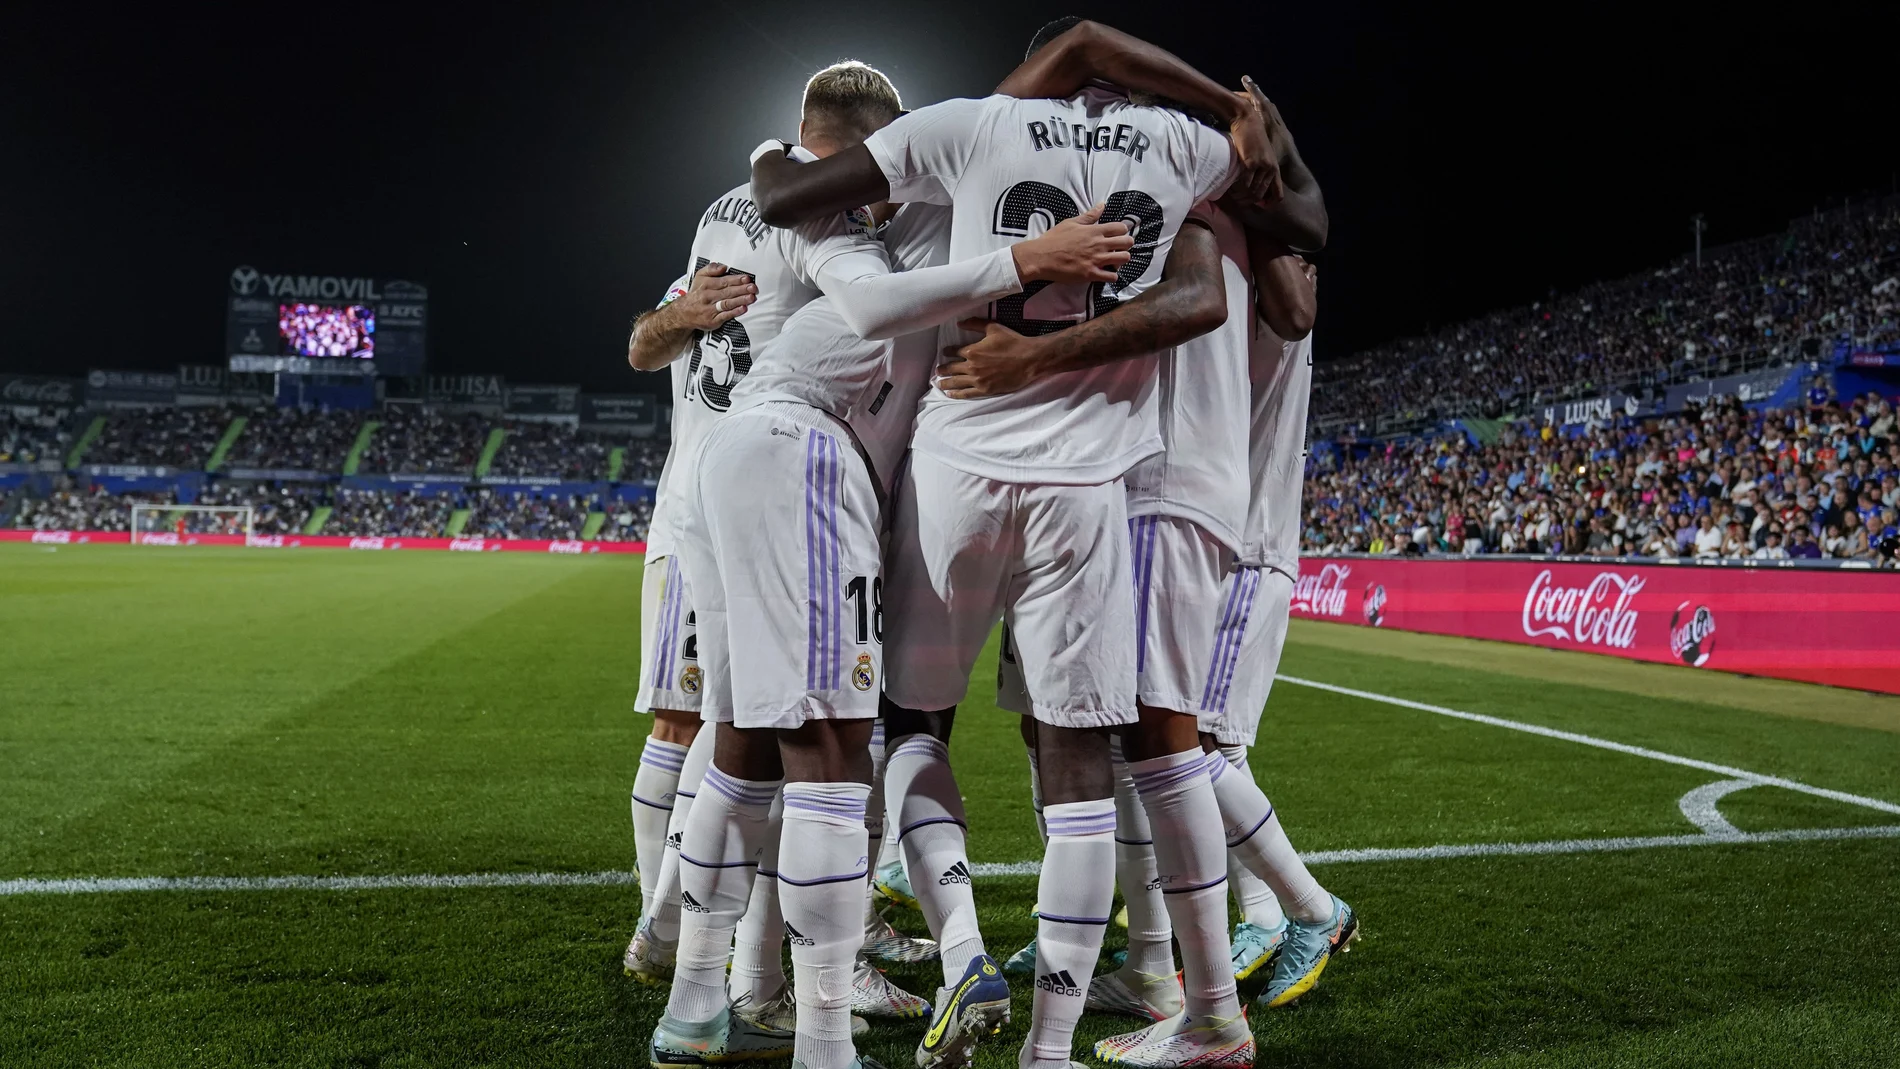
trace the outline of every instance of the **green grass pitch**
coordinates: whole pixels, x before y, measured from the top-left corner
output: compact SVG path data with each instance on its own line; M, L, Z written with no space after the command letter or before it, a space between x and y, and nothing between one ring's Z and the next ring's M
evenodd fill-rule
M620 975L638 893L626 885L49 893L37 881L87 877L232 877L611 872L633 865L627 796L646 721L630 711L637 654L638 557L4 546L0 562L0 1066L639 1066L662 999ZM1362 912L1366 936L1297 1007L1252 1013L1262 1066L1900 1066L1900 839L1882 836L1476 857L1328 861L1314 871ZM1284 682L1276 687L1253 763L1301 849L1315 852L1697 834L1677 800L1723 774ZM1281 670L1287 675L1624 743L1900 803L1900 702L1577 656L1303 624L1296 628ZM988 707L985 663L952 747L971 812L973 860L1010 863L1038 856L1016 723ZM1724 798L1721 812L1744 832L1900 825L1895 815L1780 787L1756 786ZM1032 935L1033 877L979 880L991 949L1004 956ZM909 1065L919 1027L879 1026L864 1050L895 1069ZM978 1052L983 1069L1014 1067L1029 1004L1022 989L1014 1025ZM1089 1042L1135 1024L1088 1016L1078 1039ZM893 970L900 984L928 993L935 966Z

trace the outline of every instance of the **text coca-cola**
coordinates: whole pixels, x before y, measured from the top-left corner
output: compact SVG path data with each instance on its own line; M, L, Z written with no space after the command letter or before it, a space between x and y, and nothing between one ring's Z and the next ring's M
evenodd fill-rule
M1351 572L1351 565L1325 564L1317 574L1301 574L1296 582L1291 601L1291 609L1320 616L1344 618L1347 596L1345 584Z
M1522 607L1522 628L1527 637L1550 636L1585 644L1627 649L1634 643L1638 614L1631 604L1644 585L1642 576L1627 576L1611 571L1598 573L1587 585L1580 587L1559 586L1553 583L1551 570L1545 569L1532 581Z

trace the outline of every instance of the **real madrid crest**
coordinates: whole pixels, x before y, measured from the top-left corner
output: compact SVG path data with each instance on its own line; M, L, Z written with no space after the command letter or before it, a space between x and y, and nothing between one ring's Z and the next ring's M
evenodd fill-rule
M869 691L875 683L875 672L870 654L866 653L858 656L857 663L852 671L852 683L859 691Z
M701 669L696 665L689 665L682 670L679 683L679 689L683 692L689 694L696 694L700 691L701 681Z

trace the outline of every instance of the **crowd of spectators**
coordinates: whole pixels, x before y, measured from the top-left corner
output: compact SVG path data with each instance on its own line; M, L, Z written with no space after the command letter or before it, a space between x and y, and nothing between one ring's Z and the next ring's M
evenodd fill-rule
M517 539L575 540L580 538L590 512L595 510L596 502L591 495L550 495L483 489L470 494L471 515L462 533L466 537Z
M334 509L321 534L359 537L443 537L456 504L455 494L446 492L394 491L338 489L334 495Z
M364 473L409 474L472 474L494 422L491 417L475 413L441 413L418 407L390 405L374 417L380 424L370 440L359 469Z
M309 522L316 508L328 502L329 489L321 484L280 484L221 481L207 486L197 495L196 504L208 505L250 506L252 510L252 532L259 535L299 534Z
M0 464L36 464L48 460L61 460L71 444L71 435L68 429L71 414L61 410L14 409L0 407Z
M519 420L508 420L502 424L506 436L489 469L490 476L513 477L550 477L570 481L595 481L607 478L611 444L598 436L584 433L567 424Z
M1708 378L1830 353L1837 338L1875 346L1900 337L1900 200L1890 199L1796 221L1784 234L1706 252L1699 268L1687 256L1666 267L1472 320L1315 367L1312 413L1317 432L1329 436L1351 427L1366 433L1449 418L1527 412L1552 401L1626 390L1640 394L1664 384Z
M651 498L641 498L633 501L619 500L606 503L606 520L595 538L600 541L615 541L638 542L645 541L650 525L653 502Z
M62 477L57 487L45 497L25 497L20 499L19 510L8 525L14 528L45 531L53 530L123 532L130 530L130 512L132 505L140 503L165 503L171 500L170 494L111 494L99 489L87 489L74 486L69 479Z
M107 414L101 433L89 444L82 460L88 464L166 467L190 471L203 469L237 412L223 406L200 407L160 407L117 411Z
M247 423L227 458L224 468L239 468L339 472L362 423L361 413L312 408L290 408L270 407L247 412Z
M619 480L623 482L656 482L669 452L669 441L664 438L628 439L625 444L623 465Z
M1874 394L1843 403L1820 395L1798 410L1754 412L1728 399L1669 418L1619 421L1572 437L1526 422L1507 427L1492 443L1479 446L1463 435L1317 452L1310 463L1304 494L1303 552L1515 554L1773 559L1836 558L1892 562L1900 531L1900 434L1893 405Z

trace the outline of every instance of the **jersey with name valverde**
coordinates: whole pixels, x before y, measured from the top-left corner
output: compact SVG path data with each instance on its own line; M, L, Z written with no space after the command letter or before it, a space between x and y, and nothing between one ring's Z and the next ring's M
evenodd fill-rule
M672 364L673 409L670 450L658 483L648 539L648 555L670 554L674 548L673 516L691 474L682 472L712 422L731 408L734 388L748 375L757 349L778 335L789 316L821 294L816 278L831 259L867 248L884 255L872 232L869 215L861 211L837 214L790 229L771 228L761 220L748 184L740 185L713 202L701 216L685 276L673 284L661 306L685 294L692 274L712 261L753 277L759 290L756 302L743 313L711 331L695 332L687 349Z
M867 139L867 146L891 185L891 200L953 205L950 258L953 263L1008 247L1104 201L1104 221L1127 221L1137 241L1133 258L1114 283L1085 285L1032 284L1021 293L991 302L986 314L1024 334L1046 334L1082 321L1138 294L1159 278L1168 250L1191 205L1221 195L1237 168L1227 137L1166 109L1133 105L1113 90L1091 88L1067 100L1021 100L1000 96L946 101L908 114ZM1160 448L1156 420L1156 357L1149 354L1101 367L1059 375L1004 397L956 402L933 387L921 405L913 448L966 473L1007 482L1087 485L1112 481ZM958 344L978 337L949 325L942 333L943 344Z

